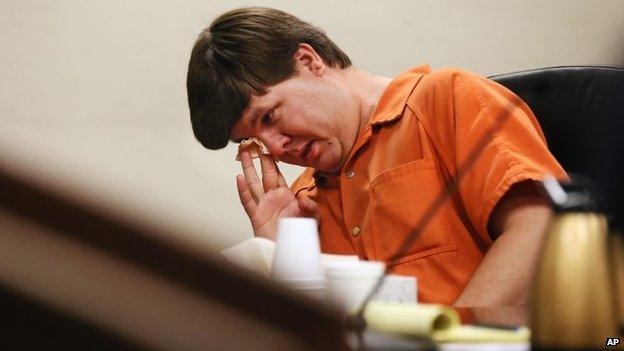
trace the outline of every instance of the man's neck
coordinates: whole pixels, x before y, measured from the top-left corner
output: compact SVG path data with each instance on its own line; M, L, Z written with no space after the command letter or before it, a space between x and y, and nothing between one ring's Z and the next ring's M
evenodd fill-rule
M378 102L392 79L391 78L375 75L358 69L354 67L348 67L350 68L333 70L330 72L339 83L347 87L350 92L353 99L351 101L355 119L354 127L357 127L357 133L353 136L354 140L364 129L369 122L377 106ZM317 170L315 174L327 177L338 174L340 170L333 172L322 172Z
M390 78L376 75L351 67L344 72L355 97L359 102L358 131L361 132L370 120L383 93L393 78Z

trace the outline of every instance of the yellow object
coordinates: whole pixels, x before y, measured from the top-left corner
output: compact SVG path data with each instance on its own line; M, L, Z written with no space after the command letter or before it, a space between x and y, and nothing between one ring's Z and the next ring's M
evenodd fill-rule
M456 311L447 306L430 304L405 304L388 302L372 301L365 310L364 317L370 329L387 333L419 338L427 338L437 342L476 343L525 343L529 341L530 335L528 328L522 327L513 330L467 325L461 325L459 316Z
M528 343L530 338L530 330L526 327L520 327L517 329L503 329L486 327L469 325L462 325L451 328L434 332L432 336L433 340L440 343L447 342L470 343Z
M550 227L546 237L535 283L531 315L532 342L534 346L548 348L598 349L605 346L605 339L617 336L615 318L612 278L610 273L607 246L607 224L604 215L591 212L569 212L557 215Z
M612 266L612 272L614 279L615 291L616 319L618 323L620 336L624 336L624 260L624 234L620 232L615 232L610 235L610 250Z

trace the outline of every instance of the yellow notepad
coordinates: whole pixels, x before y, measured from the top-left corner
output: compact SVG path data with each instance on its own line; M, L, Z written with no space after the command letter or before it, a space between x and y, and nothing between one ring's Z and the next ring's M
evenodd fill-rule
M388 302L372 301L365 310L364 316L370 329L388 333L406 336L431 339L437 342L472 343L525 343L530 341L530 330L523 326L516 329L506 329L469 325L461 325L458 313L448 306L429 304L405 304Z

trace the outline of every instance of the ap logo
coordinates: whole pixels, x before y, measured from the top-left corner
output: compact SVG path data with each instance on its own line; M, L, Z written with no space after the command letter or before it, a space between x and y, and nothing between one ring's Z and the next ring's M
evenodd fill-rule
M620 342L620 339L618 338L607 338L606 341L606 346L618 346Z

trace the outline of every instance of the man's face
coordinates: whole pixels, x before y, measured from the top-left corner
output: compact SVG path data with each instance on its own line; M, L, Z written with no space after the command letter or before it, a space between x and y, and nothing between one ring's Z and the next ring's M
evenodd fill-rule
M334 172L340 170L347 158L357 136L359 124L358 113L358 106L349 92L341 82L339 74L318 74L303 67L298 67L298 73L284 81L268 88L268 93L262 96L252 96L248 105L241 118L234 126L231 136L232 141L253 137L259 139L266 145L273 157L286 163L314 168L326 172Z

